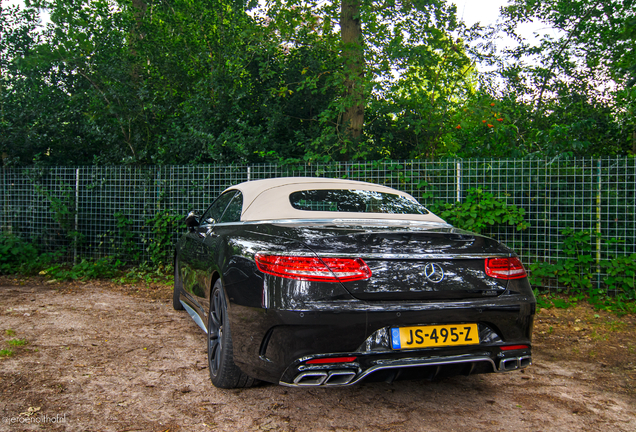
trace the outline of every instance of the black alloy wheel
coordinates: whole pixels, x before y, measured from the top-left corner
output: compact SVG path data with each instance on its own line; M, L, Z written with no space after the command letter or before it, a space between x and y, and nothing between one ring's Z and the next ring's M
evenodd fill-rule
M175 258L174 267L174 277L173 300L173 310L184 310L184 308L180 301L181 292L183 288L183 284L180 278L178 268L178 263Z
M208 363L210 378L215 387L222 388L250 387L258 382L242 372L234 363L232 342L227 311L227 306L221 280L219 278L213 286L210 298L210 308L208 316L208 335L207 339Z
M210 376L213 382L218 377L221 366L221 361L224 354L224 323L226 314L226 310L223 297L223 293L217 286L219 281L217 281L211 296L210 305L210 309L208 317L208 361Z

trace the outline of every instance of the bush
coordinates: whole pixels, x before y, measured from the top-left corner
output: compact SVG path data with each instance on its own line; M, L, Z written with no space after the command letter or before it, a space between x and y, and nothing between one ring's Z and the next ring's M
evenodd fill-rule
M508 205L505 201L495 197L493 194L486 192L481 188L470 188L468 192L466 199L462 202L435 204L429 207L431 210L449 223L459 228L477 233L481 233L483 229L498 225L510 225L515 226L518 231L526 229L529 227L524 218L525 210L514 205Z
M0 274L31 274L53 261L55 254L41 254L36 246L21 239L13 235L4 233L0 235Z
M120 261L108 257L94 260L90 260L84 259L79 263L71 267L66 266L59 264L46 269L39 273L56 280L75 280L79 279L84 280L92 279L113 278L119 275L124 264Z

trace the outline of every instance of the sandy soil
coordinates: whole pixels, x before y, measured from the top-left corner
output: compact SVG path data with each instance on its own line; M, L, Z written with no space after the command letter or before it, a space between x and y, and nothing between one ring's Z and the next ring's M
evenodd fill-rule
M14 354L0 357L0 430L127 431L336 431L359 430L396 431L451 431L456 430L519 431L636 431L636 316L618 317L586 307L539 312L535 330L534 365L523 372L450 378L435 382L415 381L364 384L343 388L319 389L294 389L268 384L245 390L218 390L209 383L203 334L185 312L172 311L169 287L122 287L100 282L85 284L48 284L36 278L22 281L0 277L0 350L11 350ZM26 340L23 346L10 345L9 340Z

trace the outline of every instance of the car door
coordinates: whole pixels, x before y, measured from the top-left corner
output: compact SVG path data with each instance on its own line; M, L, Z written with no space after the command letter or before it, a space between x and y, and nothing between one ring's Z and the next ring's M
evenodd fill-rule
M212 274L218 265L214 255L218 247L218 236L214 232L214 227L221 219L226 209L238 191L232 189L218 197L206 211L200 219L198 226L192 229L186 234L184 246L181 250L180 265L179 269L185 296L189 303L201 312L208 309L205 299L209 298L209 290Z

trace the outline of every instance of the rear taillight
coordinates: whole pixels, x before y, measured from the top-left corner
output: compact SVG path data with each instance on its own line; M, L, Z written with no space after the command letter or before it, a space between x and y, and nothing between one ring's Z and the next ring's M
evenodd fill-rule
M507 280L523 278L527 276L525 269L517 257L507 257L505 258L488 258L485 262L485 271L487 275L495 278Z
M527 345L509 345L507 346L502 346L499 348L503 351L518 350L525 349L529 349L529 346Z
M255 259L258 269L265 273L291 279L309 281L336 282L344 282L368 279L372 275L371 271L365 262L359 258L308 257L302 256L270 255L268 254L257 253Z
M341 357L323 358L313 359L306 362L308 364L319 364L340 363L344 363L351 362L355 361L357 357L353 356L351 357Z

